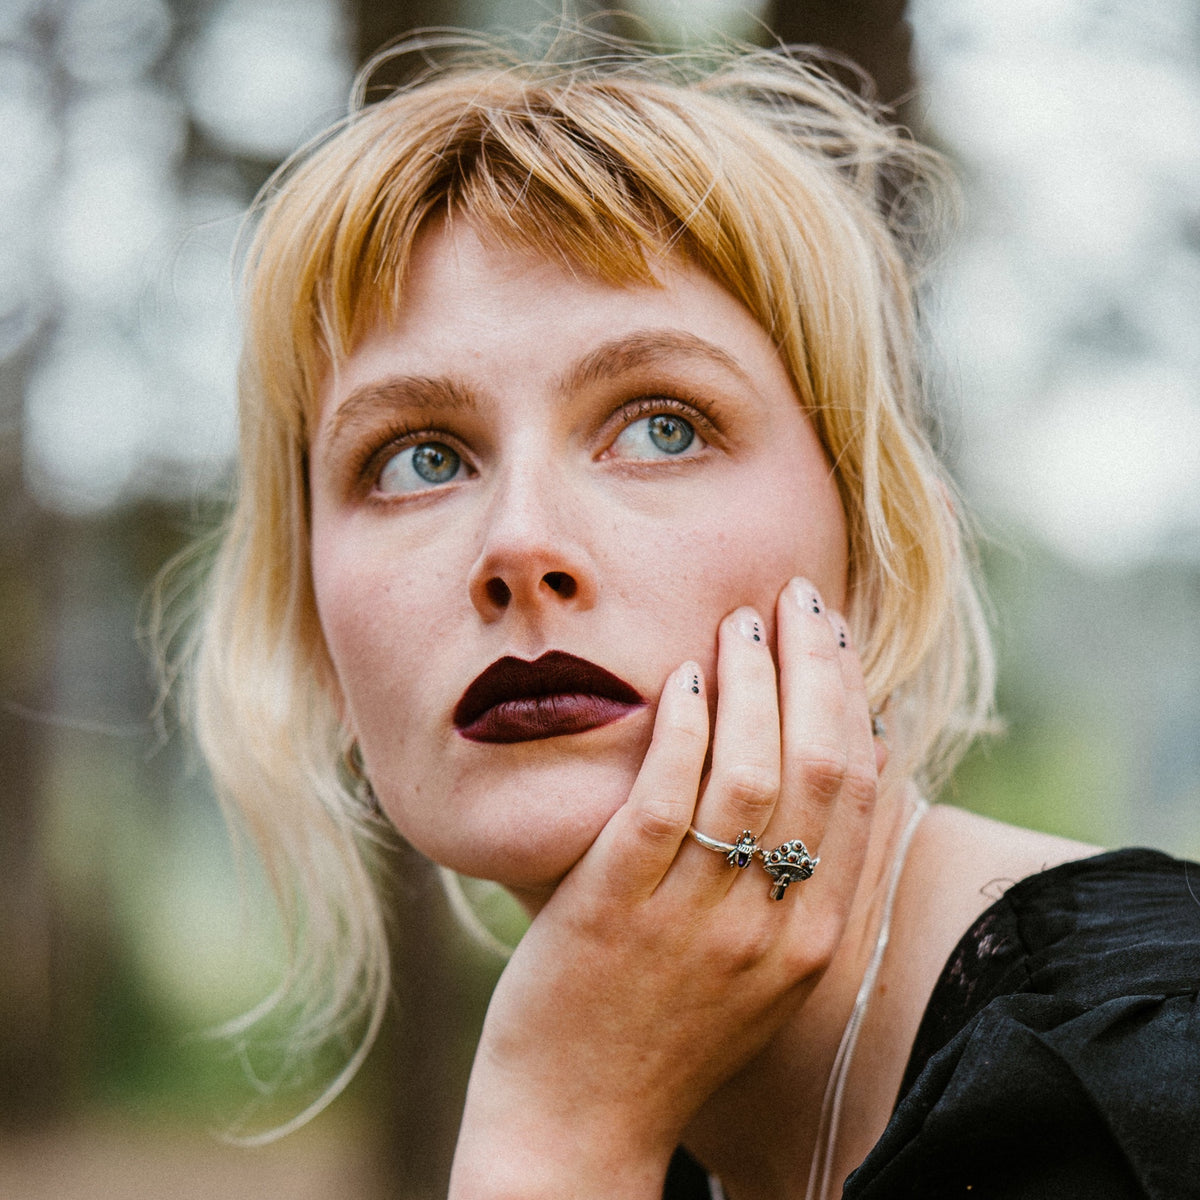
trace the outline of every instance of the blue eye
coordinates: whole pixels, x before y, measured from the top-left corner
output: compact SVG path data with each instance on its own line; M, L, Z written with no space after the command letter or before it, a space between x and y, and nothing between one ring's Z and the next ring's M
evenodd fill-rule
M637 459L653 459L662 455L677 456L684 454L696 441L695 429L689 421L674 413L660 413L633 422L622 431L613 443L613 450L619 452L622 456Z
M379 475L378 488L382 493L401 494L435 487L450 482L458 475L463 464L459 453L443 443L428 441L404 448L387 460Z

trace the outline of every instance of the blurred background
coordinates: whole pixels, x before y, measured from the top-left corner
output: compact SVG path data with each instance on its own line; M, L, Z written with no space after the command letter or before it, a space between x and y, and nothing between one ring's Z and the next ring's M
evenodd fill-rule
M361 1079L306 1130L264 1150L222 1144L220 1130L287 1112L288 1093L262 1118L252 1065L207 1032L260 1000L277 980L281 947L254 863L239 864L187 739L155 725L153 672L137 635L148 587L162 563L220 516L234 439L235 320L230 256L241 213L279 158L341 114L356 67L386 40L419 25L531 30L558 10L536 0L0 0L0 1154L0 1195L20 1200L261 1195L424 1198L442 1195L473 1041L499 962L458 935L430 872L398 855L396 1006ZM968 204L961 234L940 266L931 308L945 447L982 524L1002 662L1000 700L1009 730L960 769L949 798L990 815L1106 844L1139 843L1200 856L1200 12L1192 0L785 0L767 4L638 0L626 16L593 16L596 27L680 47L725 30L743 38L829 45L862 63L911 128L957 160Z

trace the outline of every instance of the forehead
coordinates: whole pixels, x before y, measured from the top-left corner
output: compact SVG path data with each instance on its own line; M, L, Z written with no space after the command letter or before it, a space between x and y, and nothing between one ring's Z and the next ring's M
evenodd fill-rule
M582 386L608 375L644 368L667 368L674 362L735 372L784 370L774 343L743 304L682 253L662 253L648 265L647 277L614 284L553 256L509 245L470 223L438 221L423 232L415 243L393 311L374 309L348 357L328 373L320 394L322 414L371 381L397 375L500 385L555 376L560 386Z

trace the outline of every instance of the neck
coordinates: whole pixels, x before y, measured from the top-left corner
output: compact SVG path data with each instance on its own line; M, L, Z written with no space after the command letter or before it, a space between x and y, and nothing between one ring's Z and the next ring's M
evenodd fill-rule
M722 1180L729 1195L737 1200L804 1198L809 1180L809 1166L817 1152L831 1151L831 1184L838 1195L844 1175L865 1155L885 1125L907 1054L907 1043L895 1046L894 1060L868 1073L849 1072L840 1106L840 1129L836 1144L829 1147L828 1125L822 1128L822 1103L862 982L876 948L884 921L892 870L919 799L912 784L901 783L885 789L878 799L862 875L839 948L821 979L761 1053L709 1098L689 1127L685 1140L690 1149ZM879 997L886 990L886 960L872 990Z

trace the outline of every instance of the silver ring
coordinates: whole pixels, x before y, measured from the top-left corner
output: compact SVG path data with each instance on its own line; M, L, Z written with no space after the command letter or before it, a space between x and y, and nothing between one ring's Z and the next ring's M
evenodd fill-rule
M886 725L880 716L876 715L872 715L871 720L871 730L873 736L882 740L886 738Z
M769 898L775 900L782 899L791 883L806 880L812 876L820 858L811 858L803 842L798 839L790 839L771 851L762 854L764 868L773 880Z
M743 830L734 843L728 843L709 837L689 825L688 832L702 847L725 854L728 865L743 869L748 866L755 855L762 853L755 835L749 830Z

